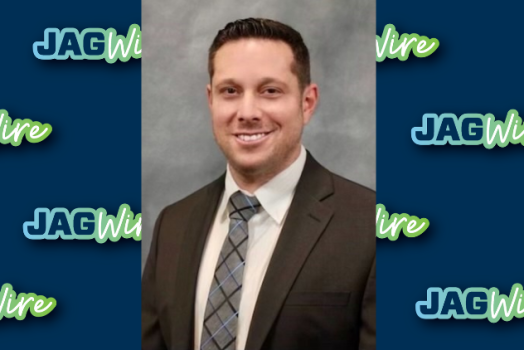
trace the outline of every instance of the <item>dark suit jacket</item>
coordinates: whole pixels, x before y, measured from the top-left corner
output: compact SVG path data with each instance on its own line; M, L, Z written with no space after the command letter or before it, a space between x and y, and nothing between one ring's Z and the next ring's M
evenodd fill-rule
M247 339L246 350L300 350L375 349L375 192L328 172L309 155L259 294ZM224 185L224 175L217 180L186 198L164 209L156 222L152 244L142 279L142 348L148 350L167 349L194 350L194 306L198 270L207 235L210 230Z

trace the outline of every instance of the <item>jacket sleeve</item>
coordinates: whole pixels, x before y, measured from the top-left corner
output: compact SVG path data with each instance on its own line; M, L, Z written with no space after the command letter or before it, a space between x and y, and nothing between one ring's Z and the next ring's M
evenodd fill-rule
M158 237L165 209L160 214L155 224L151 246L144 270L142 280L142 350L162 350L167 348L162 335L155 297L156 291L156 266Z
M376 349L376 266L375 268L376 261L374 257L367 282L367 283L362 302L361 315L361 322L359 342L359 350L372 350Z

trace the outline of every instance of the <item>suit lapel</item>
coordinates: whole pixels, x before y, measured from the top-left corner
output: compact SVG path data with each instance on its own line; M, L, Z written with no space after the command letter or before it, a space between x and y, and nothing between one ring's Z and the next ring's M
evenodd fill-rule
M178 250L180 255L177 264L174 286L174 295L175 307L171 319L175 321L173 325L172 340L173 348L180 349L189 349L193 348L194 340L194 310L197 282L200 263L205 245L206 239L211 227L224 185L224 176L221 177L209 185L207 190L195 206L190 216L187 229L184 235L182 248Z
M308 157L285 222L266 273L257 301L250 327L246 348L250 350L260 350L293 284L309 254L324 231L333 214L332 209L323 204L322 200L333 193L333 187L331 174L317 163L308 152Z

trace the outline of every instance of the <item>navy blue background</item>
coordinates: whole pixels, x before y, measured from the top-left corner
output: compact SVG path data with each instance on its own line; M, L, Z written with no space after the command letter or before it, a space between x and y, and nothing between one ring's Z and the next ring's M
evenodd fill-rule
M500 348L521 345L524 319L492 324L486 320L421 320L415 314L415 302L425 299L428 287L495 287L507 294L514 282L524 283L521 256L524 249L524 227L522 210L524 161L522 145L488 150L481 146L415 146L410 137L411 127L420 126L423 113L492 113L501 120L512 107L524 113L521 31L520 26L524 5L511 1L499 1L488 6L475 2L436 1L430 2L377 0L377 34L382 34L383 26L392 22L400 33L415 33L440 39L441 46L432 56L423 59L411 57L405 62L387 59L377 65L377 202L385 204L389 212L405 212L430 219L431 226L422 236L412 239L402 237L395 242L378 240L378 349ZM12 118L29 119L53 125L51 137L36 145L23 141L19 148L0 144L0 284L11 283L17 292L30 292L56 298L59 306L44 318L0 319L0 348L28 349L46 347L57 349L89 349L140 348L140 243L127 240L99 245L94 241L30 241L23 236L22 223L32 219L36 207L94 208L103 207L115 215L121 203L128 203L136 214L140 211L140 59L111 65L103 61L40 61L33 56L32 43L43 40L45 27L112 28L125 35L130 24L140 24L140 1L44 2L1 2L0 7L0 71L0 109L6 109Z
M427 58L410 57L406 62L388 59L377 65L377 202L384 204L389 212L403 212L430 219L430 229L417 238L400 237L396 242L377 240L378 288L377 314L378 320L378 349L483 349L522 348L524 320L520 319L493 324L487 320L421 320L415 313L415 302L425 299L428 287L458 287L463 290L470 287L496 287L507 296L514 283L524 283L522 259L524 248L524 186L521 179L524 172L524 148L520 145L510 145L505 148L486 149L482 146L417 146L410 138L411 127L421 126L423 113L453 113L459 116L465 113L493 113L497 119L505 120L508 110L515 109L524 114L523 83L524 73L523 65L524 47L521 43L521 26L524 4L512 1L499 1L487 4L475 1L395 1L377 0L377 34L381 35L385 25L392 22L400 33L413 33L439 39L441 45L436 52Z
M35 145L24 140L20 146L0 145L0 285L10 282L16 292L33 293L57 299L57 307L48 316L36 318L29 314L24 321L3 318L0 322L0 349L140 349L140 242L129 240L99 244L95 241L31 241L23 235L22 226L25 221L32 220L34 211L38 207L75 209L79 207L104 208L112 215L116 215L120 205L127 202L135 214L141 211L141 61L133 59L126 63L109 64L104 61L40 61L32 53L33 42L44 40L44 30L49 27L64 28L115 28L119 34L126 35L129 25L141 23L141 1L91 1L0 2L0 72L0 109L6 109L12 119L30 119L52 125L53 131L47 139Z

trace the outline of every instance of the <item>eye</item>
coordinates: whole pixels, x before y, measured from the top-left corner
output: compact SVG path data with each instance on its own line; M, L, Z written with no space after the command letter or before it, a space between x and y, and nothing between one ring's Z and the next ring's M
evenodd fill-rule
M275 96L279 94L280 92L280 90L274 87L265 87L262 92L264 95Z
M225 95L234 95L238 93L238 91L235 87L229 86L221 89L220 92Z

